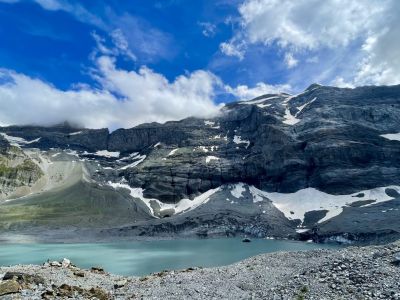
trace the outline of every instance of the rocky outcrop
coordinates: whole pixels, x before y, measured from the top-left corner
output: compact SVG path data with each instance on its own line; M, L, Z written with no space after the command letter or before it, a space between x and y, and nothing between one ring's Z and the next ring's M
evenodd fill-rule
M19 187L27 187L31 186L39 180L43 174L43 173L37 163L36 163L20 149L18 147L7 145L0 154L0 201L17 190Z

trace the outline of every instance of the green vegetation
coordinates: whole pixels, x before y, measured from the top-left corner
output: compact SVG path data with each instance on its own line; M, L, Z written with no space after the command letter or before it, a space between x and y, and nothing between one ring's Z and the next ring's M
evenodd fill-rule
M15 180L15 186L30 184L34 182L40 178L44 174L41 170L38 165L36 165L33 161L29 159L25 159L22 163L14 167L9 167L11 166L6 165L4 159L0 163L0 177L9 181Z
M305 293L306 295L309 291L308 287L307 286L303 286L300 290L297 296L297 300L304 300L305 298Z
M110 188L105 188L84 182L79 182L76 184L66 188L49 191L4 203L0 205L0 230L9 230L19 228L28 228L34 226L46 226L51 227L74 226L90 228L91 227L102 227L108 225L117 225L130 223L144 218L138 212L136 207L129 197Z

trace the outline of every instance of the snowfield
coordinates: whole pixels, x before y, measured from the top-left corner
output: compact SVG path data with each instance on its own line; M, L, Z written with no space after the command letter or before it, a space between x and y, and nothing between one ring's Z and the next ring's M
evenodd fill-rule
M108 184L114 188L124 188L130 190L131 197L140 199L149 209L152 215L158 218L160 214L164 211L168 211L173 210L173 214L178 214L192 210L208 202L210 197L215 193L221 189L219 188L211 189L204 193L196 197L192 200L188 199L181 199L178 203L174 204L167 204L163 203L157 199L147 198L143 196L143 188L131 188L128 184L122 183L116 183L108 182ZM158 213L154 207L158 207Z

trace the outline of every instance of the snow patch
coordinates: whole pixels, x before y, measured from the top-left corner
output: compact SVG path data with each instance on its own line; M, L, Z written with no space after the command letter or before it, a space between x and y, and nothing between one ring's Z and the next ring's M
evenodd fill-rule
M125 161L133 159L135 159L138 155L139 157L139 153L138 152L134 152L134 153L129 154L129 156L125 157L122 158L117 160L118 161Z
M234 185L231 191L232 196L238 199L242 197L243 197L243 192L245 192L244 184L242 183L238 183Z
M158 206L160 215L164 211L173 209L174 214L178 214L187 212L196 208L208 202L211 196L215 193L221 189L219 188L211 189L204 193L196 197L192 200L188 199L181 199L178 203L174 204L167 204L163 203L157 199L147 198L143 196L143 188L131 188L128 184L122 183L116 183L108 182L108 184L114 188L124 188L130 190L131 196L135 198L139 198L149 209L151 213L154 217L159 217L153 207L154 206Z
M146 159L146 155L141 155L137 156L131 159L136 159L138 160L130 164L123 167L119 168L119 170L126 170L126 169L135 167L145 160Z
M31 144L39 141L42 138L33 139L35 140L28 141L23 138L19 137L10 136L5 133L0 133L10 144L10 145L14 146L19 147L22 145Z
M171 150L167 156L171 156L175 154L174 153L180 148L176 148L176 149Z
M250 187L251 193L270 199L277 208L289 219L299 219L304 222L304 216L306 212L317 210L328 210L328 211L325 217L318 222L320 223L339 215L343 210L343 206L347 206L354 202L370 200L375 200L375 202L363 205L365 207L393 199L393 198L386 194L385 189L390 188L400 192L400 186L389 186L387 187L380 187L351 194L345 195L333 195L322 192L314 188L308 188L300 190L294 193L271 193L262 191L254 187ZM361 197L357 197L360 195L364 195Z
M276 99L281 97L279 96L270 96L272 97L268 97L260 99L254 100L244 101L238 102L241 104L249 105L262 103L266 101L272 99Z
M106 150L102 150L98 151L93 155L100 156L108 158L118 158L120 156L120 152L119 151L115 152L111 152Z
M83 131L79 131L77 132L69 133L70 136L78 135L83 133Z
M206 163L208 163L213 160L217 160L221 159L215 156L207 156L206 159Z
M314 102L317 98L318 97L314 97L313 99L306 103L298 107L297 106L298 111L295 116L297 117L297 115L301 113L304 108Z
M246 148L248 148L250 144L250 141L246 140L242 140L241 137L242 136L239 136L235 135L233 139L233 142L236 144L246 144Z
M283 124L284 123L288 125L294 125L298 123L301 120L296 118L296 117L292 115L289 108L287 107L286 106L284 118Z
M263 108L269 107L273 104L257 104L258 107Z
M381 136L387 139L391 140L400 141L400 133L396 133L392 134L384 134L379 136Z
M74 156L79 158L78 152L74 150L66 150L65 153L69 155Z

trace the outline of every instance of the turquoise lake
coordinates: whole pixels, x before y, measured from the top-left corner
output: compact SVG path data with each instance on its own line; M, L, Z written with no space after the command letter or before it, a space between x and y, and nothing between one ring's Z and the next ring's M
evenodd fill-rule
M227 265L255 255L268 252L309 250L320 248L338 248L338 245L319 244L282 240L253 239L251 243L243 243L241 239L233 238L216 239L141 241L118 243L62 244L0 244L0 265L5 266L19 264L41 264L48 260L61 260L65 257L69 259L77 266L83 268L89 268L93 266L101 266L108 272L121 275L131 275L140 276L163 270L182 269L190 267L209 267Z

